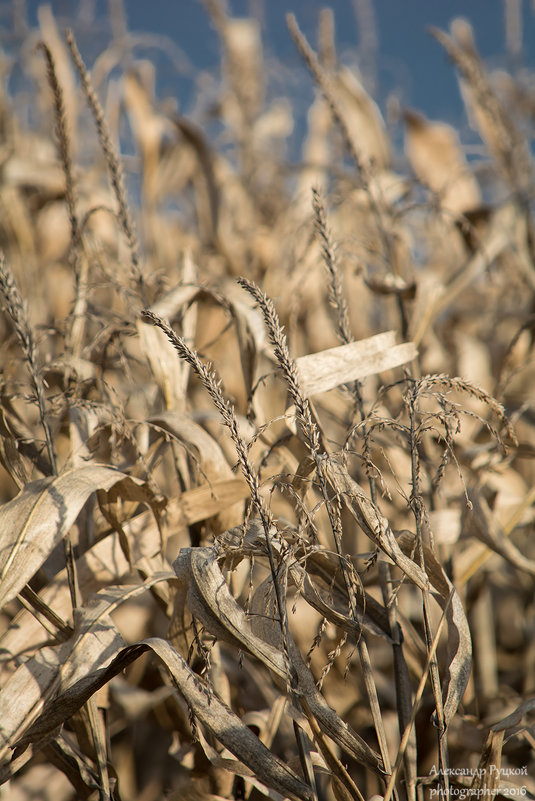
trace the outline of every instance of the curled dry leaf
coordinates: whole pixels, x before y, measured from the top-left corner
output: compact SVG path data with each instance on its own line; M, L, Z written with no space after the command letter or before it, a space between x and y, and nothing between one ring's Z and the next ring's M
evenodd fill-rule
M290 798L307 800L311 798L311 791L286 765L264 746L256 736L218 697L204 680L196 674L168 642L159 638L151 638L129 646L110 648L106 654L106 662L113 658L106 668L101 666L84 670L84 675L68 685L50 702L36 722L16 744L21 747L39 739L65 721L98 690L150 648L165 665L179 692L183 696L197 718L213 735L224 746L251 770L263 783Z
M505 729L514 727L519 725L524 717L535 709L535 698L529 698L521 704L511 713L492 726L491 730L496 732L505 730Z
M428 582L427 574L415 563L411 557L402 551L387 520L376 505L366 495L359 485L349 474L346 467L331 457L326 457L322 463L328 480L335 491L340 495L350 512L355 518L366 535L393 560L409 579L421 589L426 589Z
M215 548L182 548L173 565L180 583L188 587L187 601L189 610L194 617L201 621L210 633L225 641L239 647L244 647L285 682L287 678L287 671L282 653L272 645L252 636L245 613L232 596L217 562L219 555Z
M137 483L129 477L115 484L107 490L99 489L97 493L100 508L104 516L114 530L118 533L120 542L126 557L131 563L131 557L129 541L123 524L130 521L140 503L150 506L158 522L161 510L167 504L162 498L158 498L148 484L141 482Z
M466 689L470 675L472 663L472 647L470 631L461 599L436 557L429 547L424 544L423 548L426 572L433 587L437 592L437 600L442 609L446 609L446 616L448 635L448 668L444 683L444 717L446 726L450 723L457 710ZM415 534L403 530L398 536L398 544L406 555L412 554L416 546Z
M289 573L292 580L308 603L329 621L355 637L360 637L361 627L376 635L381 636L392 642L387 612L371 595L363 590L355 593L355 601L358 608L356 621L345 612L350 607L346 588L337 576L339 565L319 550L307 555L305 570L296 559L289 563Z
M473 508L473 512L470 516L471 525L470 530L482 542L505 559L510 565L530 575L535 576L535 560L526 558L507 536L496 516L491 510L486 500L474 486L469 493L469 498Z
M187 604L191 614L201 622L211 634L250 653L258 659L281 680L286 684L289 680L287 666L278 641L276 647L265 639L254 634L243 610L232 596L217 561L223 556L217 548L208 548L182 548L174 564L179 582L187 587ZM383 773L382 759L331 709L317 688L313 676L305 664L298 649L289 636L290 663L297 679L296 693L305 697L322 730L358 761L370 767L379 774ZM275 619L272 623L276 628L279 624Z
M51 733L80 707L72 697L62 705L56 706L56 697L64 692L68 697L68 689L80 682L93 672L102 669L125 643L109 616L118 605L137 596L161 582L176 581L173 572L154 575L140 585L113 586L108 587L95 595L86 606L77 610L75 618L75 635L59 646L43 648L33 657L21 665L0 692L0 763L6 771L10 750L16 745L25 745L37 741Z
M361 627L378 636L381 636L392 642L388 617L385 608L363 589L356 593L355 599L358 609L358 617L357 621L348 615L349 603L346 588L339 575L339 562L332 557L330 553L318 547L306 554L306 560L301 560L299 553L295 557L288 557L286 562L290 579L307 602L330 622L352 635L359 636ZM245 530L240 526L223 533L218 539L218 544L225 549L225 564L233 570L244 556L268 556L265 538L259 519L250 519ZM283 546L282 541L274 538L271 545L280 556Z
M102 465L87 465L69 470L57 477L42 479L27 484L17 497L0 508L1 549L0 554L0 608L13 599L41 566L75 521L84 504L92 493L100 490L105 492L115 488L116 497L122 496L144 503L154 497L146 488L144 482L131 478L117 469Z

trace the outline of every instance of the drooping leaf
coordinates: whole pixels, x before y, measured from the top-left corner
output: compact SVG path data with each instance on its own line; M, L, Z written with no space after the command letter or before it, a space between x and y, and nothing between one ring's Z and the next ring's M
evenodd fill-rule
M116 584L129 568L116 537L106 537L76 560L77 581L81 599L87 600L104 586ZM8 677L14 671L14 666L9 664L9 656L18 661L21 657L31 655L34 649L42 645L45 633L39 620L26 608L18 613L0 638L0 656L7 662L0 676L0 686L4 686ZM72 610L72 603L68 586L66 569L62 569L49 584L40 591L39 597L61 617L67 620Z
M52 731L79 708L75 702L62 706L61 715L54 705L56 696L108 663L125 643L109 616L120 604L143 593L160 582L176 581L173 573L163 573L152 577L139 585L111 586L94 595L86 606L77 610L75 620L75 635L59 646L43 648L33 657L20 666L0 692L0 764L5 763L9 755L9 750L18 742L32 742ZM36 727L33 735L29 734L34 723Z
M478 539L501 556L514 567L535 577L535 560L526 558L508 537L482 494L473 487L469 493L469 498L473 508L473 514L469 517L473 525L471 529Z
M215 548L182 548L174 565L180 584L188 586L187 601L189 610L215 636L245 650L257 658L286 684L288 680L288 670L281 648L273 645L267 640L254 634L243 610L232 596L217 561L223 555ZM357 760L373 769L379 774L383 773L382 761L379 755L341 719L327 703L317 688L313 676L305 664L297 647L289 636L290 662L297 678L296 693L305 697L322 730ZM279 622L273 619L273 626L279 626Z
M444 715L446 726L450 723L457 710L466 689L470 675L472 663L472 647L470 631L462 602L458 594L441 565L430 548L425 543L423 547L425 564L429 579L433 587L437 592L436 599L443 610L447 603L446 616L448 635L448 666L443 688L444 704ZM415 550L415 535L408 531L402 531L398 538L399 546L407 556ZM451 602L447 604L451 596Z
M89 699L94 693L149 649L159 657L169 672L178 690L185 699L197 718L212 733L215 738L251 770L263 783L288 797L308 801L311 797L311 791L286 764L265 747L251 730L218 697L204 680L192 671L186 662L167 641L157 638L151 638L126 647L110 649L106 661L112 660L107 666L85 671L84 675L53 698L36 722L16 744L21 747L40 739L67 719Z
M427 585L427 577L422 569L415 563L411 557L402 551L387 520L376 505L366 495L359 485L349 474L346 468L339 462L332 458L325 458L323 466L329 481L336 492L340 494L347 507L359 524L366 535L391 558L400 569L421 589L425 589Z
M42 479L27 484L17 497L0 508L0 608L13 599L40 567L72 525L90 495L98 490L107 491L116 486L117 493L148 502L149 496L144 490L144 482L131 478L114 468L102 465L85 465L67 471L57 477Z

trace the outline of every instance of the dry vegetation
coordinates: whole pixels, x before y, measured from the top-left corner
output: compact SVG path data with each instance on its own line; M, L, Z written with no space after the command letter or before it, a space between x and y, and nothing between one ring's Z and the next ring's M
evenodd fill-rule
M38 31L19 26L19 58L2 64L0 215L1 362L0 477L0 767L2 799L337 799L535 796L534 469L535 441L533 164L527 132L535 117L535 99L527 75L490 74L478 54L472 30L462 19L434 35L456 69L470 121L482 139L478 159L469 163L454 128L406 112L404 157L395 153L380 111L357 76L338 63L330 12L320 18L317 54L289 16L288 25L315 89L299 164L287 164L284 145L293 125L291 103L267 99L259 27L253 19L232 19L218 0L205 3L223 44L221 78L204 76L195 123L156 98L154 68L117 17L111 20L114 36L88 73L73 34L61 32L48 9L40 10ZM5 88L17 69L27 80L20 92Z

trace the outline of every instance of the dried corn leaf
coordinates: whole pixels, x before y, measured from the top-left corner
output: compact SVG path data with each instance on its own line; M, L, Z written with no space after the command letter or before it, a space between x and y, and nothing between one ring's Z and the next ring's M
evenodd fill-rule
M147 422L167 432L185 446L187 452L191 457L197 468L194 472L196 480L213 481L221 479L230 480L234 475L218 442L203 428L186 415L174 410L169 410L151 417ZM182 477L187 481L189 477Z
M535 577L535 560L529 559L520 552L507 536L495 514L491 510L487 502L475 487L470 490L469 497L473 507L473 513L470 517L472 524L470 531L482 542L503 558L514 567Z
M247 651L255 656L285 682L287 678L287 671L283 656L279 650L252 635L244 612L231 595L217 562L219 555L215 548L182 548L173 565L180 583L188 587L187 603L191 614L200 620L209 631L223 641L229 642L238 647L246 647Z
M253 633L243 610L232 597L217 561L223 556L217 547L209 548L182 548L174 564L179 582L188 587L187 596L188 608L193 616L200 620L210 633L255 656L286 684L288 680L288 672L284 657L279 643L275 646ZM347 752L379 773L383 770L381 759L329 706L317 688L313 677L303 660L297 647L289 637L291 663L297 677L297 694L305 697L321 728ZM272 625L276 628L279 624L274 620Z
M379 168L386 168L390 160L390 147L383 118L378 106L367 93L363 85L355 74L343 66L334 77L332 85L340 105L341 111L355 150L365 164L372 164Z
M426 589L428 580L424 571L414 562L412 558L402 551L387 520L376 505L365 494L357 482L353 480L344 466L329 456L322 463L326 475L334 490L341 496L349 510L355 518L366 535L391 558L404 574L421 589Z
M40 567L72 525L90 495L99 490L107 491L115 487L119 495L124 493L130 498L146 503L150 499L142 483L111 467L100 465L86 465L68 471L57 477L43 479L28 483L18 496L0 508L1 551L0 556L1 575L0 580L0 608L13 599Z
M110 536L100 541L76 561L77 582L82 599L87 599L104 586L115 583L128 572L129 566L115 536ZM44 632L40 623L30 611L24 609L12 620L8 628L0 638L0 646L1 662L12 658L19 659L43 643ZM72 604L65 568L54 577L53 581L39 593L39 597L61 617L66 619L71 612ZM4 684L8 676L0 672L0 687Z
M306 554L306 570L299 559L288 559L288 576L308 603L328 620L350 634L359 636L361 626L376 635L385 637L391 643L390 628L387 614L383 606L364 590L357 594L358 617L357 621L347 614L349 602L345 585L338 576L339 564L333 560L328 552L318 549ZM218 539L218 544L225 549L225 564L233 570L243 556L268 556L265 537L261 523L258 519L250 519L245 530L240 526L223 533ZM273 538L272 545L275 552L280 553L282 544L280 540Z
M510 207L504 206L495 216L483 247L474 254L463 270L455 274L445 287L434 283L427 287L431 297L422 298L423 302L420 311L420 315L415 315L411 333L412 339L417 346L421 341L427 328L431 325L442 311L452 305L457 298L470 287L473 282L500 256L509 245L511 240L513 221Z
M529 698L521 704L511 713L502 719L491 727L491 731L503 731L508 728L516 727L520 724L525 715L531 712L535 709L535 698Z
M296 360L301 382L301 387L306 397L324 392L342 384L361 379L401 365L409 362L417 356L416 346L411 341L395 346L395 332L390 331L362 340L301 357Z
M149 648L160 658L167 668L177 687L198 719L215 737L223 745L252 771L263 783L290 798L311 799L311 791L286 765L266 748L249 728L214 694L209 685L198 676L167 641L157 638L151 638L125 648L109 649L106 661L113 655L113 661L105 668L94 668L85 672L84 676L68 686L47 706L39 719L17 745L23 745L39 739L62 723L86 702L95 692L123 670Z
M419 179L441 197L442 207L456 215L472 210L480 205L481 198L477 181L470 171L461 147L460 140L456 130L445 123L430 122L421 115L414 112L406 112L405 117L406 127L405 150L412 168Z
M499 730L491 729L488 735L486 743L477 768L474 772L474 777L470 789L470 794L477 794L478 798L480 796L494 797L500 783L501 763L502 751L504 736L504 730Z
M236 477L226 458L220 445L208 432L189 417L178 412L170 410L150 418L149 422L167 432L184 445L192 464L191 472L193 480L201 485L182 494L176 502L172 501L169 507L169 520L176 524L189 524L210 518L217 533L235 525L242 517L242 500L250 495L241 476ZM190 482L190 475L183 476L187 487Z
M423 545L425 565L431 584L438 593L437 600L442 609L446 609L446 617L448 633L448 667L443 689L444 701L443 711L446 726L450 723L457 710L466 689L471 672L472 658L472 648L470 631L461 599L430 547ZM412 554L416 546L415 534L404 530L398 537L398 543L406 555Z
M337 575L339 566L335 565L326 553L316 551L306 556L306 571L297 560L289 564L289 575L307 602L329 621L348 633L358 637L362 628L391 642L390 628L386 611L374 598L363 590L355 594L355 600L358 607L356 621L347 613L349 602L347 591Z
M85 643L91 639L96 633L108 625L107 617L121 604L133 599L160 583L176 583L176 577L173 571L165 571L154 575L137 585L114 585L108 586L92 596L87 605L76 611L75 616L75 640L73 646L73 652L77 651L80 662L84 662L84 655ZM63 678L64 682L72 683L71 676L72 668L64 668ZM71 661L76 664L74 657Z
M56 710L55 697L93 672L103 667L124 644L123 640L109 616L118 605L139 595L160 582L176 581L173 572L153 576L140 585L111 586L96 594L86 606L77 610L75 620L75 635L60 646L41 649L36 656L24 663L11 678L0 693L0 763L6 759L10 749L17 744L25 745L40 739L51 732L79 708L75 703Z
M124 641L110 620L96 632L94 637L85 640L84 645L83 660L76 666L70 660L73 650L73 641L69 640L58 647L47 647L40 650L37 655L21 665L0 692L0 784L10 777L10 767L11 751L42 713L45 704L55 697L62 684L62 666L68 665L71 680L81 680L94 665L98 666L102 665L102 653L111 655L124 645ZM50 732L60 723L54 723L46 732ZM64 719L74 712L74 707Z
M342 750L351 755L360 763L367 766L379 775L384 775L384 768L381 757L367 745L365 741L350 728L329 705L317 687L315 679L303 659L300 651L292 637L287 634L287 644L290 664L297 680L297 695L304 699L307 718L311 713L322 732L339 745ZM254 634L265 642L275 644L279 652L283 647L280 625L273 615L273 610L275 601L272 581L268 577L257 589L251 602L251 626ZM289 712L298 722L302 715L301 711L290 707Z
M115 583L129 571L130 567L115 536L108 536L96 544L76 561L77 581L82 599L87 599L104 586ZM235 501L231 482L222 482L223 486L221 493L217 482L209 487L188 491L169 503L166 516L169 527L180 526L196 522L219 511L227 504ZM130 541L133 565L143 571L143 575L151 576L168 567L160 552L161 540L152 512L142 512L123 524L123 529ZM23 609L14 619L0 639L1 662L29 653L42 642L45 635L41 625L31 612ZM63 619L67 619L71 611L71 601L65 569L55 576L53 581L38 594ZM0 672L0 685L7 676ZM157 587L161 595L167 587Z
M176 503L176 507L179 511L178 517L187 525L213 517L250 496L250 490L244 479L237 477L232 479L216 481L201 487L185 492ZM170 518L174 519L174 514L172 509Z
M124 642L110 620L92 637L84 640L83 658L77 663L71 660L73 652L73 638L60 646L43 648L32 658L21 665L5 685L0 693L0 780L4 779L4 771L8 770L10 751L38 718L47 702L54 698L62 685L62 668L66 665L71 678L76 681L80 679L95 666L99 667L102 663L102 654L113 654ZM55 723L46 731L51 731L59 724Z
M109 490L98 489L97 494L100 510L107 521L117 533L126 558L131 562L131 557L129 540L123 525L130 520L140 503L150 505L157 518L163 505L163 501L158 502L153 492L146 486L133 484L129 486L126 482L112 486Z
M186 362L178 358L176 351L162 331L138 318L136 323L143 351L148 361L157 384L164 398L167 409L183 409L189 374L189 367ZM171 319L186 305L192 302L199 293L199 288L191 284L185 284L177 287L158 300L151 308L152 311L165 319Z
M227 748L220 754L207 740L199 728L198 732L200 744L203 750L205 755L213 766L219 769L247 778L249 784L258 789L262 793L267 796L278 800L279 796L274 797L266 786L259 782L252 770L241 761L234 758ZM244 719L248 716L243 716L241 720L250 728L250 724ZM232 784L232 775L230 778Z

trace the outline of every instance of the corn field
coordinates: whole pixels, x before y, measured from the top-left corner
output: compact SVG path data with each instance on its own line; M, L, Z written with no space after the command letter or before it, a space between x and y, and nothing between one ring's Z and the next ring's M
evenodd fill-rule
M112 3L108 37L90 64L77 30L64 30L47 5L39 8L37 28L18 17L16 54L2 54L0 210L0 795L2 801L138 800L415 801L451 798L535 798L535 361L534 74L490 70L478 52L478 31L462 18L430 32L457 77L467 119L479 140L476 157L468 156L458 129L411 109L400 109L395 127L367 90L365 77L338 60L335 17L328 8L319 15L316 41L308 41L293 13L286 20L312 96L298 158L289 157L288 141L296 123L291 97L272 97L260 25L254 17L237 18L222 0L205 0L206 21L221 39L221 68L197 77L195 114L187 115L158 93L157 69L142 37L130 33L121 3Z

